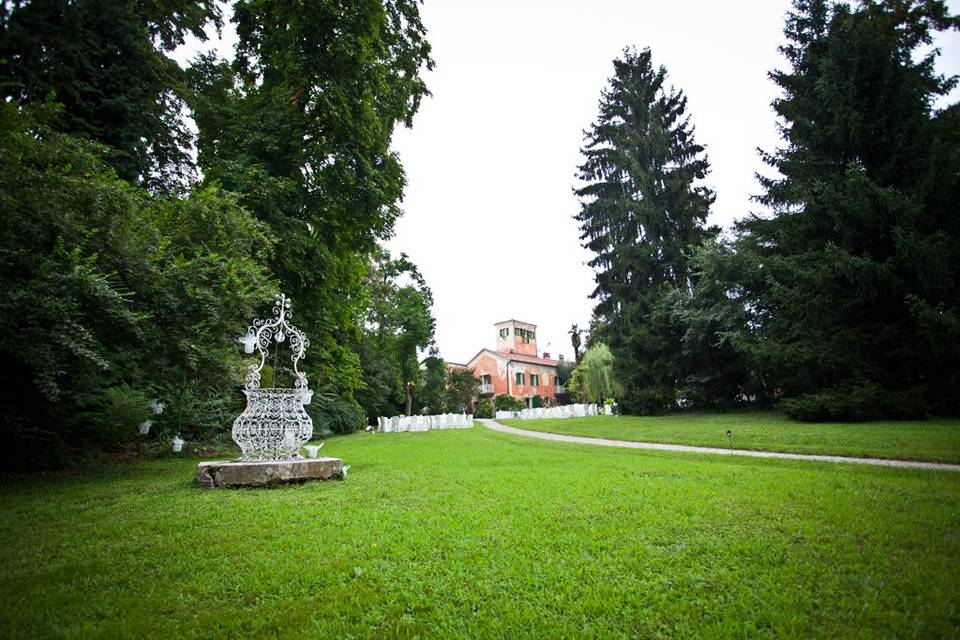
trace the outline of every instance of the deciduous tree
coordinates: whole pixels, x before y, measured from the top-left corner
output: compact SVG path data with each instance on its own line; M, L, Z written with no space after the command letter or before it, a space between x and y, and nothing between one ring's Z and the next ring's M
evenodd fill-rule
M28 1L0 2L0 94L21 103L46 100L51 93L63 107L56 122L50 124L65 133L96 141L107 146L105 157L121 178L156 191L183 190L196 175L189 153L192 137L182 115L186 109L184 72L168 54L190 35L205 41L208 24L220 28L220 11L216 0L36 0Z
M239 40L233 65L208 56L197 60L190 72L198 130L198 161L206 179L241 195L241 201L281 239L270 262L274 272L302 310L300 321L316 347L316 357L308 365L323 389L350 397L364 385L360 360L354 347L361 339L365 304L364 279L379 241L390 237L405 183L399 159L389 146L396 125L409 125L427 91L420 72L432 65L416 0L367 0L299 2L291 0L241 0L235 4L234 18Z

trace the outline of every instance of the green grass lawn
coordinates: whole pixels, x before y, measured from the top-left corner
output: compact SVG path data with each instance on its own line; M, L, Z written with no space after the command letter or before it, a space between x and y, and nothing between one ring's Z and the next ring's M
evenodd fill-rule
M830 454L952 462L960 462L960 419L934 419L922 421L882 421L863 423L806 423L789 420L781 414L770 412L739 412L723 414L683 414L663 416L604 416L562 419L500 420L502 424L524 429L564 434L628 440L728 448L731 444L725 432L732 431L732 448L815 454Z
M347 480L259 490L208 490L192 485L197 458L164 459L32 480L6 478L0 490L0 638L486 637L503 638L599 637L956 637L960 632L960 474L777 460L761 460L605 448L530 440L477 428L471 430L400 434L362 434L331 439L323 451L353 465Z

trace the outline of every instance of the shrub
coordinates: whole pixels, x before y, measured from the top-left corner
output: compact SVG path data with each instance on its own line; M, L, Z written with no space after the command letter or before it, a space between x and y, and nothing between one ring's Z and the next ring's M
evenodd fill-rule
M366 423L366 416L358 405L333 394L325 393L315 393L311 404L306 406L307 413L313 419L315 434L323 437L331 433L338 434L346 434L353 433L363 428Z
M214 387L200 388L187 385L165 394L166 410L154 419L157 424L156 434L166 437L179 433L182 437L190 441L202 440L207 441L229 441L233 421L243 409L244 401L238 394L228 393Z
M829 389L782 400L780 405L787 415L794 419L811 422L834 421L865 421L883 418L906 419L924 414L923 396L921 390L902 391L898 392L883 389L876 384L867 383L840 388Z
M489 399L482 399L476 404L474 416L477 418L493 418L492 404Z
M526 408L526 404L521 400L509 395L500 395L495 398L495 410L504 411L518 411Z
M139 433L139 425L152 416L149 396L142 390L124 384L106 389L97 400L93 410L82 413L76 417L86 419L81 421L88 429L87 434L88 442L109 449L128 444L136 440Z

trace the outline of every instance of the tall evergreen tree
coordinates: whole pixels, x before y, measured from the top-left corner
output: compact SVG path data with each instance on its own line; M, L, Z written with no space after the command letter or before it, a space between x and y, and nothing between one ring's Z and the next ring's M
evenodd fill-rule
M618 378L624 386L623 408L631 412L655 412L676 406L677 387L683 376L680 348L681 331L664 308L664 296L674 288L688 289L691 285L688 251L716 232L704 226L714 194L701 183L710 169L703 148L695 142L683 92L665 87L666 69L654 67L649 49L638 52L627 48L621 59L614 60L614 74L601 98L598 119L587 132L583 154L587 160L579 167L581 210L575 218L580 222L581 240L595 255L590 264L596 270L595 315L597 339L608 344L614 355Z
M743 302L761 339L745 341L758 367L773 374L777 392L787 397L786 407L797 417L862 419L871 417L913 415L927 410L956 411L960 404L960 220L955 213L960 191L957 105L937 112L933 100L952 89L956 79L939 77L933 68L938 51L918 55L935 31L960 26L941 1L863 1L856 9L822 0L796 0L786 25L787 44L781 48L790 68L770 74L784 94L773 104L782 121L783 148L763 157L780 175L762 180L766 192L759 200L773 210L773 217L754 216L741 224L737 253L750 256L751 270Z

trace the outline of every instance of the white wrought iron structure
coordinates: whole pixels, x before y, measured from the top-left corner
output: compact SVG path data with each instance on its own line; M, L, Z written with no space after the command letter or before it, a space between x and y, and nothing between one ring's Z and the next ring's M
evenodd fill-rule
M304 333L290 322L292 302L283 294L278 294L274 306L274 319L256 319L240 340L247 353L259 352L259 362L251 366L246 377L244 392L247 398L247 407L233 423L232 438L242 450L242 461L285 460L299 458L298 450L313 436L313 421L303 408L313 398L305 374L299 371L298 365L310 343ZM262 370L267 361L270 347L275 341L278 345L287 339L292 352L291 358L295 380L293 388L260 388ZM275 382L279 372L274 371Z

